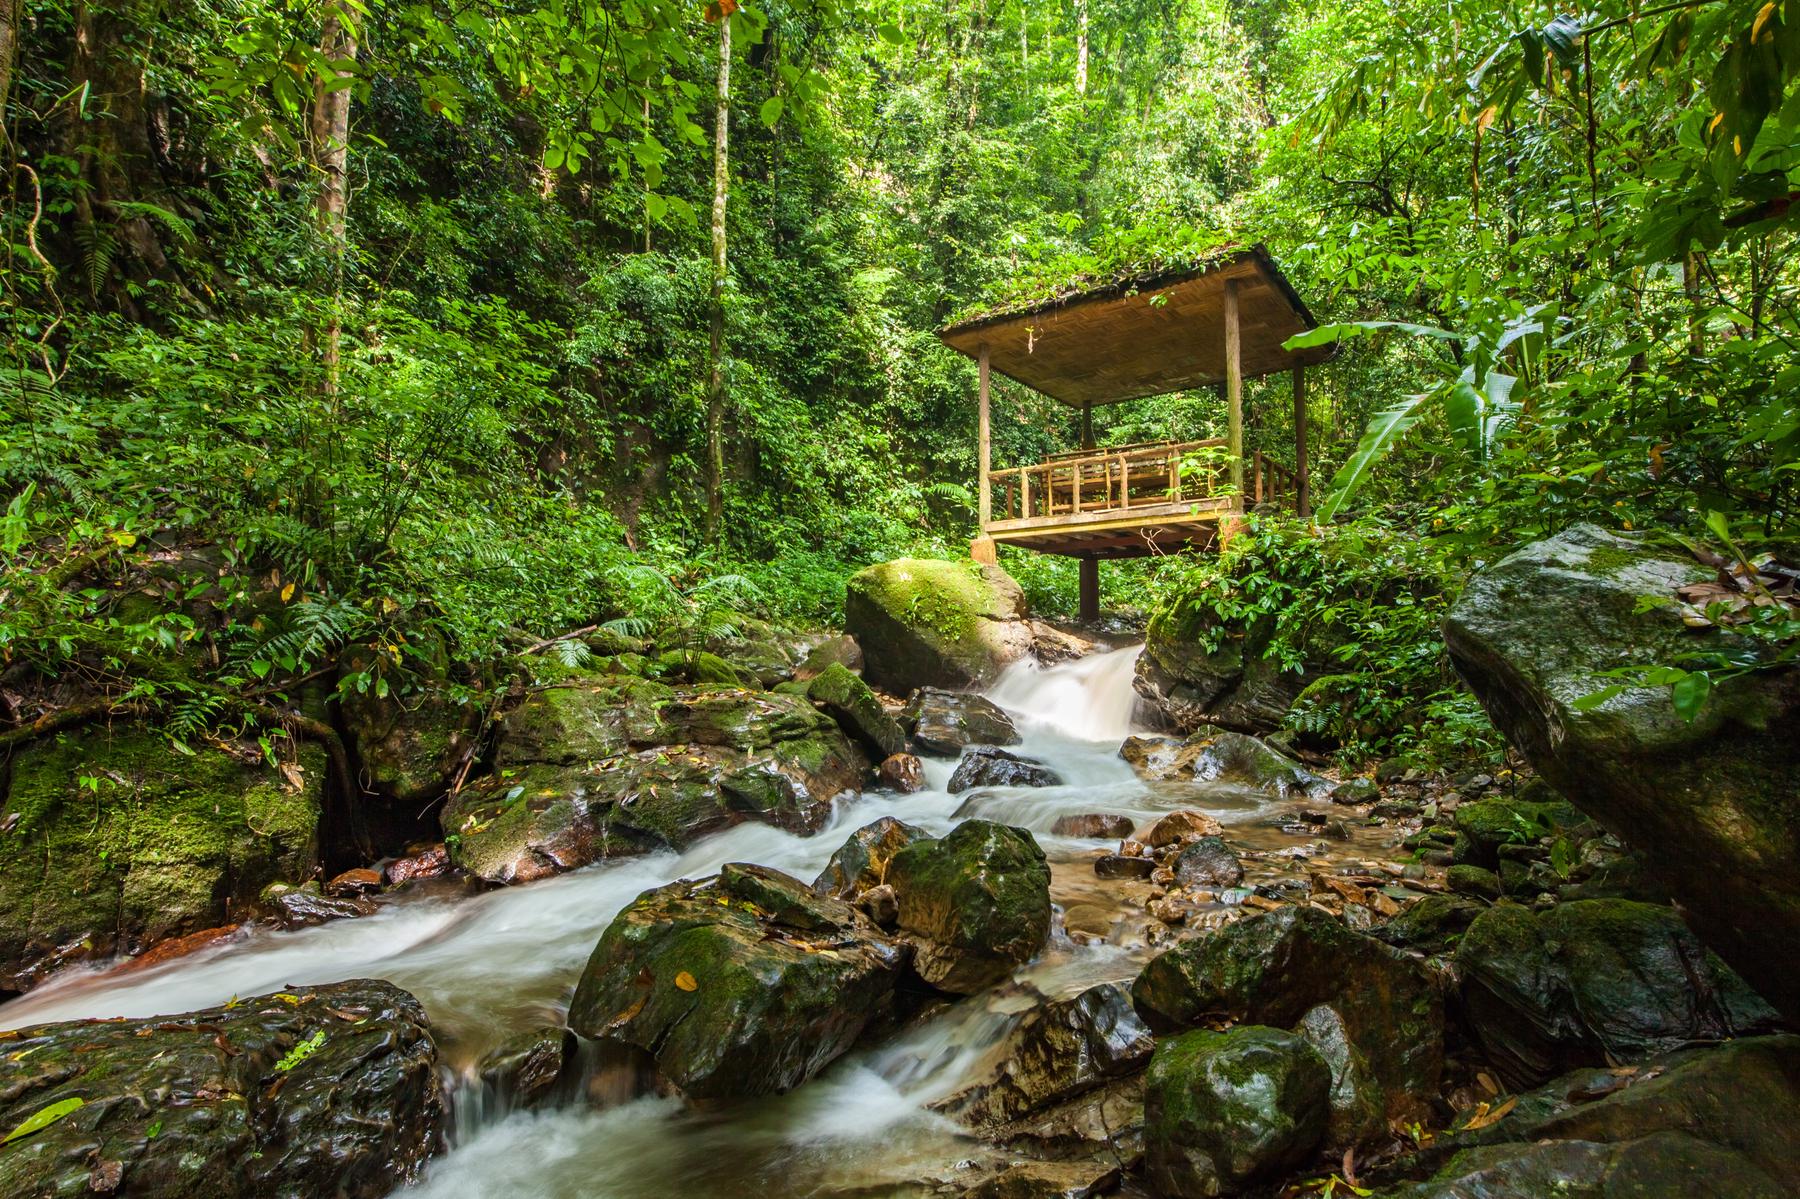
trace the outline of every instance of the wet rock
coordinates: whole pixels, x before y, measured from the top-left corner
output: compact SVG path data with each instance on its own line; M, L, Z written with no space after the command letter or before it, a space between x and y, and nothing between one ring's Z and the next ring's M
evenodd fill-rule
M977 687L992 683L1005 666L1030 653L1034 633L1026 619L1026 601L1021 587L997 565L902 558L867 568L848 579L845 603L845 633L855 637L864 652L866 677L900 695L920 686Z
M198 748L191 756L175 753L161 734L124 726L59 739L42 739L17 751L10 763L11 778L0 811L0 954L0 992L26 990L51 969L68 962L141 951L160 940L232 923L254 912L260 893L272 883L304 881L317 869L317 831L328 764L323 751L307 744L279 771L268 769L255 745Z
M1340 1152L1386 1133L1385 1096L1365 1056L1355 1045L1341 1015L1331 1006L1321 1005L1306 1012L1293 1030L1318 1050L1330 1069L1331 1084L1325 1144L1328 1149Z
M315 882L301 887L279 885L265 890L264 901L272 910L278 923L288 928L310 926L337 919L352 918L369 914L376 910L375 902L361 897L337 898L323 895Z
M1271 1027L1244 1025L1225 1032L1199 1030L1159 1043L1146 1078L1144 1174L1155 1192L1170 1199L1210 1199L1277 1176L1304 1163L1325 1136L1330 1114L1331 1071L1319 1051L1298 1035Z
M832 856L811 887L818 893L846 900L884 883L889 862L902 849L916 842L931 839L926 831L892 817L883 817L855 831Z
M836 664L859 676L864 668L864 656L860 646L854 637L847 634L839 634L820 643L808 652L793 673L794 680L798 682L809 682Z
M1329 671L1328 644L1313 649L1303 670L1289 671L1280 657L1268 651L1274 623L1263 619L1247 624L1222 620L1210 603L1180 594L1153 613L1146 630L1145 647L1136 667L1135 688L1177 728L1188 732L1208 724L1260 733L1281 728L1294 701L1315 678Z
M403 803L421 804L443 794L473 751L481 715L473 704L460 704L450 698L446 660L439 662L422 690L404 697L392 694L383 697L349 688L339 704L350 740L355 746L361 777L368 788ZM366 669L365 650L350 653L341 667L344 672Z
M1800 1102L1800 1037L1743 1038L1718 1047L1684 1051L1635 1067L1584 1068L1564 1075L1520 1097L1499 1120L1441 1136L1397 1169L1404 1174L1436 1173L1431 1180L1382 1193L1407 1199L1441 1199L1472 1194L1524 1199L1550 1194L1606 1199L1622 1195L1683 1199L1693 1196L1773 1196L1787 1193L1800 1165L1800 1140L1792 1135L1792 1112Z
M898 924L899 914L897 897L893 888L884 883L870 888L857 895L855 905L878 926L887 930L893 930Z
M1085 1199L1110 1192L1117 1184L1120 1171L1115 1163L1074 1161L1070 1162L1027 1162L1012 1167L964 1192L964 1199Z
M1008 746L1019 743L1020 738L1010 719L1001 708L981 696L925 688L914 694L906 710L904 720L914 742L922 752L942 756L957 756L970 745Z
M559 1084L573 1068L577 1050L577 1038L569 1030L556 1026L544 1026L514 1034L483 1056L477 1067L477 1072L485 1087L500 1098L504 1107L531 1109L550 1098Z
M1475 865L1451 865L1446 872L1445 879L1446 884L1452 892L1480 899L1497 900L1502 897L1503 889L1500 877L1494 872Z
M1397 948L1414 950L1428 954L1439 954L1447 951L1485 907L1465 899L1447 895L1428 895L1408 906L1391 920L1372 931L1377 938Z
M760 868L738 869L698 883L679 882L645 893L620 913L602 936L581 977L571 1007L570 1026L581 1035L635 1048L653 1058L660 1074L692 1100L706 1101L780 1093L800 1084L847 1050L888 999L905 961L905 950L847 904L814 893L797 880Z
M1110 814L1070 814L1058 817L1052 826L1051 833L1055 835L1086 839L1120 840L1131 835L1135 827L1133 820L1126 816Z
M1061 785L1062 779L1055 772L1035 760L1022 758L998 748L982 747L967 750L953 774L946 789L953 795L978 787L1047 787Z
M1775 1024L1775 1013L1699 942L1671 909L1617 900L1589 900L1558 905L1540 914L1510 903L1496 906L1475 920L1458 945L1455 957L1468 1024L1506 1082L1531 1086L1573 1066L1637 1060L1685 1043L1763 1031Z
M963 823L942 839L917 841L901 849L889 862L884 880L895 889L899 910L899 927L915 949L915 969L925 982L949 993L968 994L1000 981L1039 952L1048 936L1051 921L1050 872L1043 853L1028 831L974 818Z
M1791 733L1800 717L1800 669L1749 670L1720 681L1692 721L1675 712L1667 686L1629 688L1592 707L1578 701L1619 681L1608 673L1623 665L1672 662L1708 648L1767 662L1775 645L1726 633L1689 629L1674 605L1645 606L1642 596L1671 597L1680 586L1711 580L1715 572L1684 552L1582 525L1520 550L1474 577L1444 624L1452 660L1511 744L1520 748L1547 782L1647 859L1653 875L1665 882L1709 943L1791 1019L1800 1019L1800 972L1789 967L1800 949L1800 806L1800 740Z
M863 681L840 664L832 664L811 680L807 690L808 697L832 716L846 733L858 741L879 760L901 753L906 748L906 735Z
M932 1104L933 1108L977 1129L1018 1120L1142 1068L1156 1046L1153 1037L1134 1011L1126 988L1107 982L1069 999L1048 1003L1027 1013L991 1051L987 1065L953 1095Z
M0 1058L0 1126L9 1130L73 1100L80 1106L8 1144L0 1158L0 1192L18 1196L122 1193L159 1199L274 1199L278 1196L323 1195L376 1199L413 1180L440 1142L443 1113L436 1049L420 1006L411 996L385 982L359 980L320 987L303 987L188 1014L145 1020L71 1022L21 1029Z
M832 720L803 698L781 693L670 688L649 684L622 687L591 679L587 685L552 689L569 697L557 701L564 724L577 724L593 733L584 748L624 747L606 756L564 761L565 749L544 750L558 760L524 763L519 746L503 741L500 771L454 794L443 809L444 829L456 863L489 882L525 883L607 858L665 846L682 850L699 838L752 818L794 832L816 832L829 818L833 796L862 786L869 760Z
M326 882L324 889L326 895L335 898L372 895L379 892L385 883L382 871L367 867L347 869Z
M1156 870L1156 862L1151 858L1118 854L1107 854L1095 860L1094 869L1097 877L1113 879L1146 879Z
M1016 1121L992 1127L984 1133L984 1139L1038 1155L1060 1159L1083 1158L1131 1164L1142 1158L1144 1071L1140 1071L1106 1083L1097 1088Z
M880 782L890 788L903 794L913 794L924 788L923 766L920 758L910 753L895 753L882 760L877 771Z
M383 873L388 886L398 886L413 880L435 878L447 872L451 864L447 848L440 843L429 847L415 854L397 859L386 866Z
M1362 777L1354 777L1345 780L1332 787L1328 793L1328 797L1334 804L1347 805L1373 804L1381 798L1380 788L1373 779Z
M1497 871L1504 849L1534 847L1539 838L1580 823L1582 819L1574 808L1540 787L1532 791L1547 798L1496 797L1458 805L1453 817L1456 834L1454 856L1457 862Z
M1222 828L1217 820L1201 812L1190 809L1182 809L1167 814L1157 819L1134 839L1153 849L1157 849L1204 837L1221 835Z
M1218 836L1207 836L1187 844L1175 858L1173 868L1175 880L1183 886L1217 890L1236 886L1242 881L1244 873L1242 866L1233 850Z
M652 672L668 682L710 688L759 690L763 685L754 668L740 666L718 654L707 650L677 649L664 652L656 658Z
M1444 1011L1436 989L1418 962L1310 907L1287 907L1251 916L1209 934L1180 943L1150 961L1133 984L1133 1003L1154 1031L1174 1030L1225 1020L1293 1026L1315 1005L1331 1005L1383 1090L1388 1116L1416 1112L1424 1097L1435 1093L1442 1066Z
M1144 777L1153 781L1184 779L1205 782L1224 782L1254 788L1283 799L1298 796L1323 797L1331 784L1257 738L1240 733L1208 728L1195 733L1174 747L1169 746L1166 739L1132 738L1121 748L1121 755Z
M1069 906L1062 914L1062 927L1071 939L1079 943L1092 943L1106 941L1120 915L1116 906L1093 903L1083 903Z

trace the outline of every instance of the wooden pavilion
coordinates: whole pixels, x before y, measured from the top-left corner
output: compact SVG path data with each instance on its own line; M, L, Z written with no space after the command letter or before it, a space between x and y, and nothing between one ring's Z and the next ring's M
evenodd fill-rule
M996 542L1080 559L1080 612L1087 621L1098 616L1098 561L1214 546L1246 509L1269 504L1309 512L1304 368L1331 356L1332 346L1287 352L1281 344L1316 323L1264 247L1223 250L1200 267L1127 278L1030 305L988 313L940 330L940 340L979 363L979 537L970 550L978 560L994 561ZM1222 385L1228 416L1228 437L1194 442L1158 442L1096 449L1092 433L1092 407L1177 391ZM990 373L994 370L1081 412L1081 448L1047 455L1040 461L993 471L990 460ZM1297 456L1291 469L1259 450L1245 459L1242 380L1282 372L1292 374Z

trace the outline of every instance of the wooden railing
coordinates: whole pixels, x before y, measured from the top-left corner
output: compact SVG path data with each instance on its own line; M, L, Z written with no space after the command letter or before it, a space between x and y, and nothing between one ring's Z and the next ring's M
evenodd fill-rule
M1297 472L1267 456L1259 450L1253 454L1250 477L1247 481L1249 507L1259 507L1265 504L1299 510L1300 481Z
M1225 438L1178 443L1143 443L1097 450L1073 450L1048 455L1039 463L992 472L990 482L1004 491L994 517L1000 521L1105 512L1122 512L1153 505L1213 499L1228 493L1229 463L1223 454L1206 456L1199 452L1226 447ZM1273 503L1295 507L1298 494L1297 473L1257 451L1248 467L1245 498L1251 504Z

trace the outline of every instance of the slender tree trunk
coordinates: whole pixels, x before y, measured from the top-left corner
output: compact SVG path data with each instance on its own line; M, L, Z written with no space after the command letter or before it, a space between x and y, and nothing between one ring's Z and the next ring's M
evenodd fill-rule
M344 261L347 248L348 169L348 141L351 93L348 86L328 87L325 77L316 82L310 126L314 164L321 177L316 203L316 222L326 244L331 276L331 304L320 347L326 392L335 405L338 388L341 346ZM352 60L358 52L355 35L343 18L343 11L337 0L327 0L319 52L330 63ZM332 72L340 82L348 80L349 72L339 69Z
M1085 95L1087 90L1089 62L1089 19L1088 0L1076 0L1077 26L1077 57L1075 81L1075 87L1078 94Z
M707 540L718 544L723 529L723 462L722 431L725 390L722 365L725 337L724 293L727 279L727 205L729 190L728 153L731 40L729 15L720 17L720 59L717 79L712 222L711 329L707 411Z
M5 114L10 95L11 84L21 39L20 26L23 14L20 0L0 0L0 139L5 138Z
M644 201L643 252L647 254L652 251L652 221L649 208L651 191L648 176L646 175L644 189ZM643 126L645 137L648 138L651 127L651 102L647 92L643 101Z

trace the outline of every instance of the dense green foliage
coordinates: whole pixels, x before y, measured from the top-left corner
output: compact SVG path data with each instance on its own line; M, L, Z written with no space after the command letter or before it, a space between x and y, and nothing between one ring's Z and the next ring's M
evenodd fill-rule
M171 6L29 3L5 83L6 362L0 375L1 655L127 693L170 686L163 659L239 690L303 678L345 643L368 647L344 686L386 688L387 677L608 621L692 627L696 583L729 575L734 605L793 624L834 620L849 571L884 556L959 553L974 523L973 369L932 335L949 317L1123 271L1189 261L1228 242L1264 241L1343 341L1311 386L1314 473L1327 515L1354 527L1317 550L1337 564L1416 534L1424 570L1452 580L1508 547L1581 518L1623 528L1723 529L1748 545L1791 534L1800 432L1791 200L1800 114L1800 14L1753 0L1717 0L1644 10L1608 0L1586 16L1483 0L1452 4L1079 1L1048 8L973 0L892 7L753 5L735 11L725 336L725 517L719 538L704 537L712 98L721 6L270 4ZM1222 432L1218 397L1197 391L1097 412L1101 444ZM996 389L996 466L1075 442L1070 412L1001 379ZM1371 679L1425 656L1430 605L1360 633L1345 672ZM345 240L321 214L332 163L311 111L339 88L350 96ZM1249 384L1250 447L1292 457L1292 409L1281 377ZM1009 557L1040 609L1073 607L1073 562ZM1163 562L1107 569L1108 604L1145 609ZM1298 604L1293 621L1319 618L1287 583L1243 602ZM66 586L82 570L127 587Z

